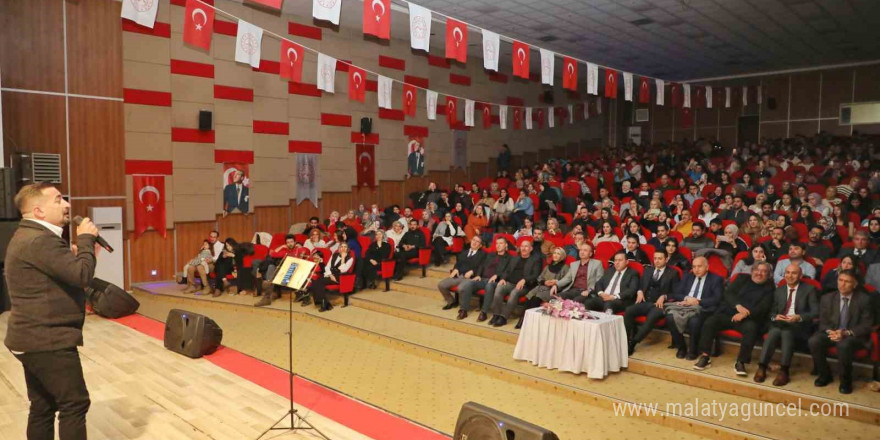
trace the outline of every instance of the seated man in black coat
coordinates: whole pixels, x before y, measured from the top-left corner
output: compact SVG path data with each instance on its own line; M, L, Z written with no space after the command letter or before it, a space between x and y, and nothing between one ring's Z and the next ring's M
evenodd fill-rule
M758 262L753 265L750 277L739 276L725 289L723 301L717 312L707 319L701 332L699 346L701 354L693 369L704 370L711 364L710 352L717 333L723 330L732 329L739 331L743 336L735 366L736 374L742 376L748 375L744 365L750 362L753 349L761 331L766 324L768 314L773 303L774 284L771 276L772 266L769 262Z
M678 271L667 266L668 256L665 250L658 248L653 255L653 261L654 265L645 267L634 304L626 308L624 316L624 322L629 340L628 347L630 356L636 345L647 336L657 322L664 317L663 305L668 296L672 293L679 279ZM646 316L646 322L635 332L636 323L635 319L639 316Z
M687 274L682 281L678 283L676 288L666 302L664 309L666 313L667 328L670 332L673 344L677 349L676 357L680 359L686 358L690 360L696 359L697 345L704 322L716 311L718 305L721 301L723 290L723 278L708 271L708 260L704 257L696 257L693 261L692 272ZM689 317L685 319L682 328L691 335L690 344L686 344L683 334L676 322L675 316L679 313L687 313Z
M862 290L855 272L843 269L838 275L838 291L821 297L819 308L819 329L809 340L810 350L818 376L814 382L817 387L823 387L833 381L827 359L827 350L834 345L837 349L840 369L840 382L839 391L843 394L852 393L852 364L855 352L868 346L873 320L869 297Z
M641 251L639 240L637 236L630 234L626 236L626 244L621 252L623 252L627 261L634 261L644 265L650 264L648 257L642 249ZM609 262L613 262L613 257Z
M610 312L615 313L622 311L628 306L634 303L639 285L639 277L637 271L629 267L625 252L620 250L612 258L613 266L606 270L600 280L595 284L593 292L588 296L584 298L583 303L589 310Z
M542 269L542 260L540 254L533 251L531 240L523 240L519 247L519 254L511 271L500 281L492 299L491 310L494 315L490 321L491 325L498 327L506 325L511 313L518 303L519 298L523 296L536 286L538 277ZM504 300L504 295L509 295L508 300Z
M475 275L477 270L485 259L487 254L482 248L482 240L479 235L475 235L470 242L470 246L462 251L457 257L456 263L450 273L450 277L442 280L438 284L438 289L447 303L442 310L448 310L460 306L457 297L453 295L450 289L459 285L465 281L469 280Z
M412 258L417 258L419 255L419 249L426 247L426 239L424 233L419 229L417 220L413 219L408 222L409 230L403 236L397 246L397 250L395 256L396 261L394 278L398 281L402 279L407 261Z

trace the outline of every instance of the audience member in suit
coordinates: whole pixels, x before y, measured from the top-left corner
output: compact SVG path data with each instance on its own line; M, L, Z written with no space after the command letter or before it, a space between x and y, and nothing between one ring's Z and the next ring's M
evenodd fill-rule
M634 304L626 308L624 316L624 322L629 340L628 347L630 356L636 345L647 336L657 322L664 317L663 304L675 288L679 278L678 272L674 269L667 266L668 256L665 251L660 248L653 253L653 266L647 266L642 275ZM639 316L646 316L646 322L636 331L635 319Z
M450 290L454 287L460 287L461 284L473 278L476 274L479 268L488 255L482 248L482 239L478 236L474 236L470 242L469 247L461 252L457 257L456 263L450 273L450 277L440 281L438 284L438 289L447 303L442 310L448 310L459 306L459 301Z
M567 274L555 284L555 288L551 288L545 301L551 299L548 297L556 294L565 299L575 300L582 303L586 301L595 284L600 280L605 271L603 266L599 260L592 259L594 248L592 244L588 243L584 243L579 249L579 260L572 262L569 267Z
M851 254L849 254L840 259L838 263L838 267L828 271L822 281L822 288L819 296L838 291L837 281L838 275L841 271L847 270L860 271L861 264L858 257Z
M755 382L762 383L766 378L767 367L772 359L775 349L781 345L782 354L781 368L773 382L773 386L783 386L789 383L790 368L796 340L807 341L813 326L813 319L818 316L819 307L818 294L816 288L809 284L800 281L803 274L800 266L796 263L791 263L786 267L784 276L785 284L776 289L770 315L770 328L761 352L758 369L754 377Z
M549 301L552 295L556 294L559 281L565 277L568 273L570 267L564 263L567 256L565 251L561 248L557 247L552 252L551 262L544 267L537 279L537 286L531 289L527 294L527 299L524 305L524 310L526 310L540 306L545 301ZM524 313L517 323L515 328L521 328L524 318Z
M639 240L637 236L631 234L626 236L626 245L623 251L625 255L626 260L630 261L634 261L644 265L650 264L650 261L645 253L641 250ZM613 257L609 260L609 264L613 262Z
M471 279L464 282L458 288L460 308L457 319L464 319L470 309L471 298L478 290L485 289L485 294L482 308L478 318L479 323L486 320L492 296L499 280L504 279L509 273L514 263L514 258L509 255L507 241L500 236L495 242L496 253L485 257Z
M695 307L699 307L699 312L688 318L684 327L691 337L690 343L686 344L683 334L678 328L673 317L667 309L666 315L667 327L670 332L673 343L677 349L676 357L680 359L686 358L690 360L696 359L697 346L705 320L715 312L722 298L723 290L723 279L719 275L708 272L708 260L704 257L695 257L692 264L692 272L686 275L667 300L665 304L681 305Z
M752 351L772 305L774 286L771 276L772 266L767 261L753 265L751 276L739 276L726 287L723 300L717 311L707 319L701 332L699 347L701 355L693 369L702 370L708 367L711 362L710 355L714 340L718 332L729 329L737 330L743 335L737 359L734 368L737 375L743 376L748 375L744 365L751 361Z
M371 288L377 288L376 284L380 277L382 262L389 259L391 254L391 245L386 242L385 235L385 231L381 229L376 229L374 237L374 242L369 245L364 258L364 263L361 268L361 278L366 285Z
M818 376L815 381L816 387L824 387L833 381L827 358L828 347L836 346L840 367L840 382L839 391L843 394L852 393L852 365L855 352L868 346L873 320L869 298L861 289L857 274L850 270L843 270L838 275L838 292L822 296L819 307L819 329L809 340L809 347Z
M842 258L847 255L853 255L857 257L867 266L869 266L875 262L877 262L877 251L869 248L870 240L870 235L868 231L862 230L860 229L854 233L852 240L854 247L852 248L842 248L837 256L838 258Z
M395 280L401 280L404 274L406 264L408 260L419 256L419 249L425 248L426 240L424 233L418 227L418 222L413 219L408 222L409 230L403 236L397 246L397 251L395 255L396 264L395 267Z
M506 325L511 313L518 303L519 298L523 296L537 285L538 276L541 274L543 261L540 255L533 252L531 240L523 240L519 246L519 257L514 258L515 263L512 268L504 278L500 280L491 299L491 310L494 315L489 324L499 327ZM508 300L504 301L504 295L509 295ZM489 301L488 296L483 302Z
M628 267L625 251L618 251L612 259L613 265L603 275L594 287L593 291L583 302L587 309L598 311L610 311L614 313L621 312L628 306L634 303L639 285L639 276L636 270Z

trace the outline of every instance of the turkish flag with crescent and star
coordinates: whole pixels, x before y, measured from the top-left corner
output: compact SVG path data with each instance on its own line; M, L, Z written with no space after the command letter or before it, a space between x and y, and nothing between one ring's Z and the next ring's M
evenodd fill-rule
M450 127L454 127L457 123L457 109L456 98L451 96L445 96L446 110L446 115L448 123Z
M150 227L154 228L163 238L167 238L165 203L164 194L165 196L164 176L160 175L136 175L132 177L133 183L135 237L140 236Z
M617 78L617 74L616 70L610 69L605 69L605 97L615 99L617 98L618 85Z
M681 86L676 83L671 83L670 88L671 104L673 108L678 108L682 107L682 99Z
M417 90L415 86L410 84L404 83L403 87L402 100L402 106L404 113L408 116L412 117L416 116L417 96Z
M640 77L639 86L639 103L646 104L650 102L650 89L649 78L645 77Z
M467 25L451 18L447 18L446 27L446 58L454 59L462 63L466 63L467 51Z
M214 15L215 15L214 9L196 0L187 0L184 19L184 24L183 39L185 43L201 48L207 51L210 50L213 32Z
M492 124L491 109L491 105L486 103L480 103L482 118L482 124L484 129L490 129Z
M303 47L282 38L281 42L280 65L280 76L285 79L296 82L302 82L302 76L304 52Z
M522 128L523 114L523 109L520 107L515 107L513 113L513 127L515 130L519 130Z
M368 144L356 144L356 157L357 179L357 187L369 187L375 190L375 149L374 145Z
M568 57L564 57L563 66L563 88L574 91L578 90L577 89L577 77L578 73L577 62L572 58Z
M391 15L390 0L363 0L363 33L375 36L382 39L390 40Z
M349 65L349 81L348 92L350 100L355 100L361 102L365 102L365 91L366 87L365 74L364 70L353 65Z
M512 51L513 61L512 59L514 77L515 76L526 79L529 79L530 57L530 48L527 44L514 40L512 44L513 46Z

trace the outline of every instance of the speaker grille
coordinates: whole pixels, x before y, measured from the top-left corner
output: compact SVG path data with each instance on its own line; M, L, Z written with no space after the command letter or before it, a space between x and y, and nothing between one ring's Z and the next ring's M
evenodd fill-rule
M461 426L460 432L460 436L457 440L505 440L503 435L500 429L491 418L483 414L475 414L467 419ZM503 424L501 421L499 424Z

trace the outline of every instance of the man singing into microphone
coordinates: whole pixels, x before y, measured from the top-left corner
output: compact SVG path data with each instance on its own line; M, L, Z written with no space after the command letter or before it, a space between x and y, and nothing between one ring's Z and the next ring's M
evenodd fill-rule
M74 254L62 236L63 228L70 223L70 205L50 182L24 186L15 197L15 204L23 218L8 246L6 257L6 280L12 305L5 341L7 347L23 365L30 408L27 430L28 440L54 439L55 412L59 413L59 435L62 440L86 439L86 416L90 403L77 348L83 344L82 328L85 316L85 289L93 277L96 264L95 243L98 232L91 220L85 218L76 229L76 249Z

